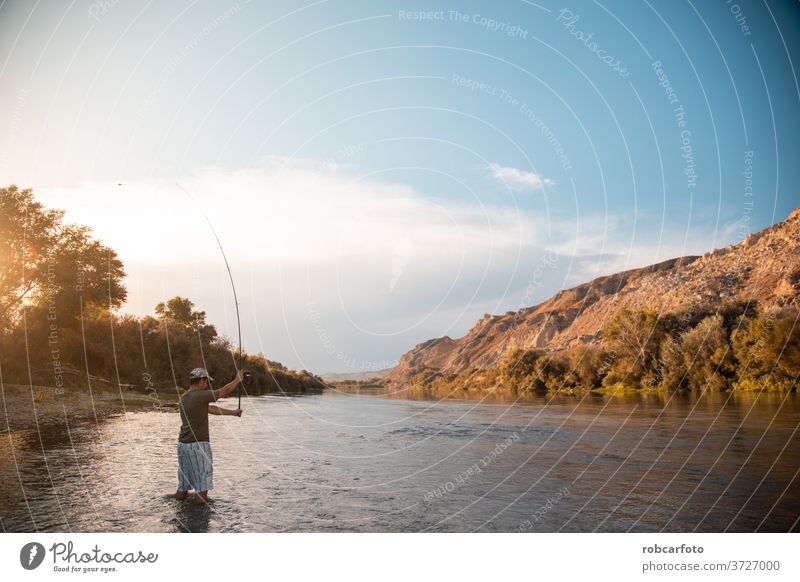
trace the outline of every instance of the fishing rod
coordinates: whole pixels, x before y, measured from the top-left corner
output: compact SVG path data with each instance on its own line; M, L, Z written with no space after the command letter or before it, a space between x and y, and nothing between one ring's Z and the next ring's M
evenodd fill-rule
M187 195L197 207L205 219L215 238L225 264L233 293L237 324L238 334L238 363L237 370L243 370L243 376L242 381L237 389L238 393L238 402L237 409L241 410L241 397L242 387L252 376L250 372L242 369L242 338L241 323L238 298L232 271L221 241L210 219L201 206L197 201L180 183L176 182L177 187Z

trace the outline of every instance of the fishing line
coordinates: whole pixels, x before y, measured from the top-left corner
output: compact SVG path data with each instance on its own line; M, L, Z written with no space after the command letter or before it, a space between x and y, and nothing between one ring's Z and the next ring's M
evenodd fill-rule
M232 271L221 241L210 219L201 206L197 201L180 183L176 182L176 186L188 196L196 206L205 219L210 229L214 236L224 261L233 293L237 324L238 334L238 361L237 371L242 369L242 336L240 314L238 298ZM241 410L241 397L242 387L251 376L250 372L244 371L244 377L238 388L238 404L237 408Z

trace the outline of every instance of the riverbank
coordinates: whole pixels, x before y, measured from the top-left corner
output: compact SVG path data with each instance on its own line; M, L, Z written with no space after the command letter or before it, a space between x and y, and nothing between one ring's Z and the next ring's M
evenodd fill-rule
M34 429L43 425L56 425L83 419L103 418L135 411L156 410L168 411L177 409L178 395L174 393L156 393L146 394L134 391L120 390L77 388L58 388L45 386L10 384L3 384L0 414L0 432L6 432L25 429Z
M674 396L684 398L706 395L712 392L726 399L748 394L767 394L784 395L788 392L779 386L736 387L737 389L704 391L678 390L668 390L661 386L650 386L632 387L622 383L594 388L586 388L566 385L556 390L538 390L516 386L510 383L503 383L498 380L496 370L487 370L468 377L464 375L434 376L427 380L399 386L391 384L372 383L334 382L331 387L333 391L349 395L384 397L392 399L427 400L457 400L518 403L523 402L539 402L558 399L612 398L616 396L628 396L658 399L668 399Z

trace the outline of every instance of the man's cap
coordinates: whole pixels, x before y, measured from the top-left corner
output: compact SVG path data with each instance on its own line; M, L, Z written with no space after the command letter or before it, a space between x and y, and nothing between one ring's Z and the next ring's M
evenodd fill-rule
M210 381L214 380L209 374L206 369L202 368L194 368L190 373L190 380L195 380L199 379L206 378Z

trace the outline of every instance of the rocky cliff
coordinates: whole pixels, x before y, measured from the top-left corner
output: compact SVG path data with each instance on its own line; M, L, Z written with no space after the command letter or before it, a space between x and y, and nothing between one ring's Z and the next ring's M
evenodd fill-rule
M605 324L622 309L640 310L652 308L661 313L675 312L691 306L710 305L740 300L756 301L761 309L776 305L797 304L800 293L800 206L786 220L745 238L742 242L703 255L677 258L646 267L597 278L587 283L559 292L543 303L500 316L486 315L462 338L443 337L429 340L414 347L384 379L389 384L402 383L426 368L455 374L468 369L494 367L512 348L560 350L576 344L597 341Z

